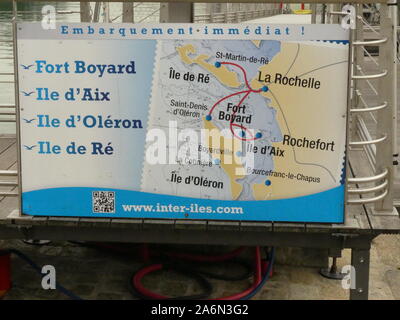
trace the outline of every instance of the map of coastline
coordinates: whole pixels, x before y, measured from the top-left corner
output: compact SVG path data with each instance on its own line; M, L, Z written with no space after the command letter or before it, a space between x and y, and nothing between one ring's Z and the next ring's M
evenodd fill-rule
M150 110L149 127L167 128L169 121L176 120L180 129L189 128L196 130L207 129L215 134L208 138L202 152L220 147L220 142L234 150L231 155L209 152L211 166L206 169L200 165L187 166L183 162L158 167L145 164L142 179L142 191L224 200L268 200L295 197L327 190L340 185L343 163L337 159L344 158L346 90L330 91L331 85L346 86L340 80L347 67L347 47L342 44L307 42L251 41L178 40L174 41L159 41L156 62L159 66L153 85L153 100ZM224 187L219 190L191 185L176 185L169 180L171 172L181 176L193 175L220 181ZM210 79L208 83L195 83L189 79L174 79L174 74L204 74ZM246 161L249 152L254 154L253 161ZM228 156L234 159L233 164L225 160ZM338 96L336 92L344 92L343 96ZM342 127L337 129L337 123L341 123ZM226 134L227 130L232 132L231 136Z

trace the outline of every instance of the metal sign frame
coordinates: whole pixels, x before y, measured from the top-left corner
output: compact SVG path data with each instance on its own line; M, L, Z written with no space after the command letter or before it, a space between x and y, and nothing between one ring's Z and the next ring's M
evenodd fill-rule
M375 176L348 178L345 188L345 211L348 204L362 204L375 203L373 211L393 214L393 186L394 172L392 158L394 147L392 116L394 112L393 104L394 100L392 87L395 72L390 72L390 65L393 60L393 51L391 47L393 40L388 5L382 3L381 14L384 22L382 30L383 36L380 40L366 41L358 39L359 31L363 21L359 14L362 5L357 4L356 28L353 32L350 40L349 55L351 61L359 56L361 48L378 45L382 47L385 55L383 62L388 61L382 72L375 74L360 74L358 65L349 63L348 98L348 110L347 133L346 150L353 148L367 148L372 145L377 145L380 151L376 153ZM356 93L357 82L376 78L389 79L382 83L381 88L384 94L383 100L379 105L360 108ZM357 116L361 113L374 112L378 111L381 115L378 123L381 136L375 139L369 138L354 141L359 132L354 130L354 124L357 120ZM17 24L17 1L13 0L13 31L14 65L15 87L16 117L20 118L19 112L18 61L16 32ZM21 155L18 149L18 191L19 207L22 207L22 184ZM168 19L175 22L187 20L184 15L180 14ZM20 146L20 124L17 120L17 142ZM379 182L376 186L359 187L372 182ZM175 8L180 4L171 4L169 10ZM334 11L330 14L343 15L347 14ZM348 160L347 161L347 176L350 176ZM368 197L363 197L364 194L374 194ZM350 196L359 195L358 200ZM357 187L349 189L349 184ZM14 173L4 173L6 175L14 175ZM392 86L388 86L388 82L392 82ZM3 193L2 195L15 195Z

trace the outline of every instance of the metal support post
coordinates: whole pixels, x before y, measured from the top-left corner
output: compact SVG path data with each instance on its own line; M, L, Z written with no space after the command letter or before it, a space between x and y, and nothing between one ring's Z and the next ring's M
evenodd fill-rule
M122 16L122 22L134 22L134 3L132 2L124 2L123 4L122 11L123 9Z
M355 278L355 282L351 281L353 286L350 290L350 300L368 300L369 284L369 276L370 254L370 249L363 249L353 248L351 258L351 264L354 268L354 274L350 275Z
M15 101L16 119L20 119L19 86L19 77L18 70L19 62L18 64L17 41L17 28L18 8L17 1L13 0L12 4L13 8L12 29L13 27L13 54L14 76L14 87ZM18 195L18 207L21 208L22 206L22 190L21 165L21 161L18 161L17 167ZM21 139L20 134L20 125L19 121L16 121L16 141L19 147ZM17 148L17 159L20 159L20 149Z
M355 21L356 27L354 31L352 31L354 35L353 41L355 42L364 41L363 22L356 17L360 16L362 17L362 5L356 4L356 14ZM353 74L361 73L356 70L360 67L362 68L364 63L364 52L362 46L354 46L353 53ZM351 126L350 135L351 141L355 141L359 140L357 133L357 125L358 113L351 113ZM356 93L358 89L358 83L355 79L352 82L352 99L351 108L356 109L360 107L360 99Z
M393 96L393 147L393 151L394 161L399 161L399 149L397 137L397 116L398 104L396 91L398 78L397 77L397 45L398 37L397 39L398 30L397 32L398 20L398 6L397 0L389 0L388 5L389 15L391 19L392 36L393 64L393 68L391 68L393 73L393 80L392 85L393 93L392 98ZM397 164L394 168L394 176L398 178L399 170Z
M111 23L110 16L110 11L109 2L103 2L103 7L102 5L103 13L103 22L109 23L110 21Z
M320 270L320 274L325 277L329 279L339 280L343 279L345 275L339 271L338 272L337 265L337 258L340 258L342 255L342 249L336 248L332 248L328 250L328 266L327 268L323 268ZM329 257L332 257L332 263L330 266L329 263Z
M312 24L316 24L317 10L317 4L315 3L311 4L310 3L310 7L312 11L311 18L311 22Z
M90 3L88 2L81 2L80 5L80 18L81 22L90 22L91 20L91 16L90 12L91 8L90 7Z
M101 7L101 3L99 2L95 2L95 4L94 8L92 21L95 22L99 22L100 13Z
M324 4L322 4L321 21L321 23L324 24L326 23L326 16L327 6L324 2Z
M164 23L167 22L183 22L188 23L193 22L193 3L181 3L161 3L160 18L160 22Z
M381 78L379 82L379 92L381 99L387 103L388 107L380 111L377 116L378 123L377 128L377 136L387 135L387 140L383 143L376 144L376 172L383 172L386 168L389 172L387 177L389 182L387 195L381 200L375 203L374 210L378 212L387 213L392 213L394 209L393 206L393 181L394 177L393 166L393 155L394 145L393 132L394 128L393 123L393 115L396 87L396 81L394 69L395 64L394 47L392 32L394 28L393 21L390 16L388 5L382 4L380 8L380 30L382 38L387 38L386 42L380 46L379 53L379 63L382 69L387 71L386 76Z

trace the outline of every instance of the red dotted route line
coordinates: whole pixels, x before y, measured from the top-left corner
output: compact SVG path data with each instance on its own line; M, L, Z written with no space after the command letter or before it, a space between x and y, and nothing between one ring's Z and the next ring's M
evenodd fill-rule
M218 100L212 107L207 117L206 118L208 121L211 120L211 115L215 108L222 102L227 99L240 94L245 94L239 102L237 106L236 111L233 111L230 122L230 129L233 135L237 138L243 141L252 141L261 138L261 134L259 132L255 137L248 129L242 125L233 123L236 114L240 106L248 96L252 93L259 93L263 91L265 92L269 89L265 86L266 90L261 89L257 90L252 89L249 83L247 78L247 74L243 67L235 63L229 62L218 62L215 64L218 69L222 65L230 65L238 68L242 71L247 90L242 91L231 94L224 97ZM238 136L235 131L234 127L241 129L242 136ZM246 137L247 134L251 137Z

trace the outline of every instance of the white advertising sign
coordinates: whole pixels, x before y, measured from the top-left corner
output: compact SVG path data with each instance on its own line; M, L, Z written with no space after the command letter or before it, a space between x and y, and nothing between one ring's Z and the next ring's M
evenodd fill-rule
M22 213L32 215L145 218L325 222L343 223L349 32L336 25L249 25L145 24L57 24L55 30L44 30L38 23L20 23L18 27L18 62L22 181Z

